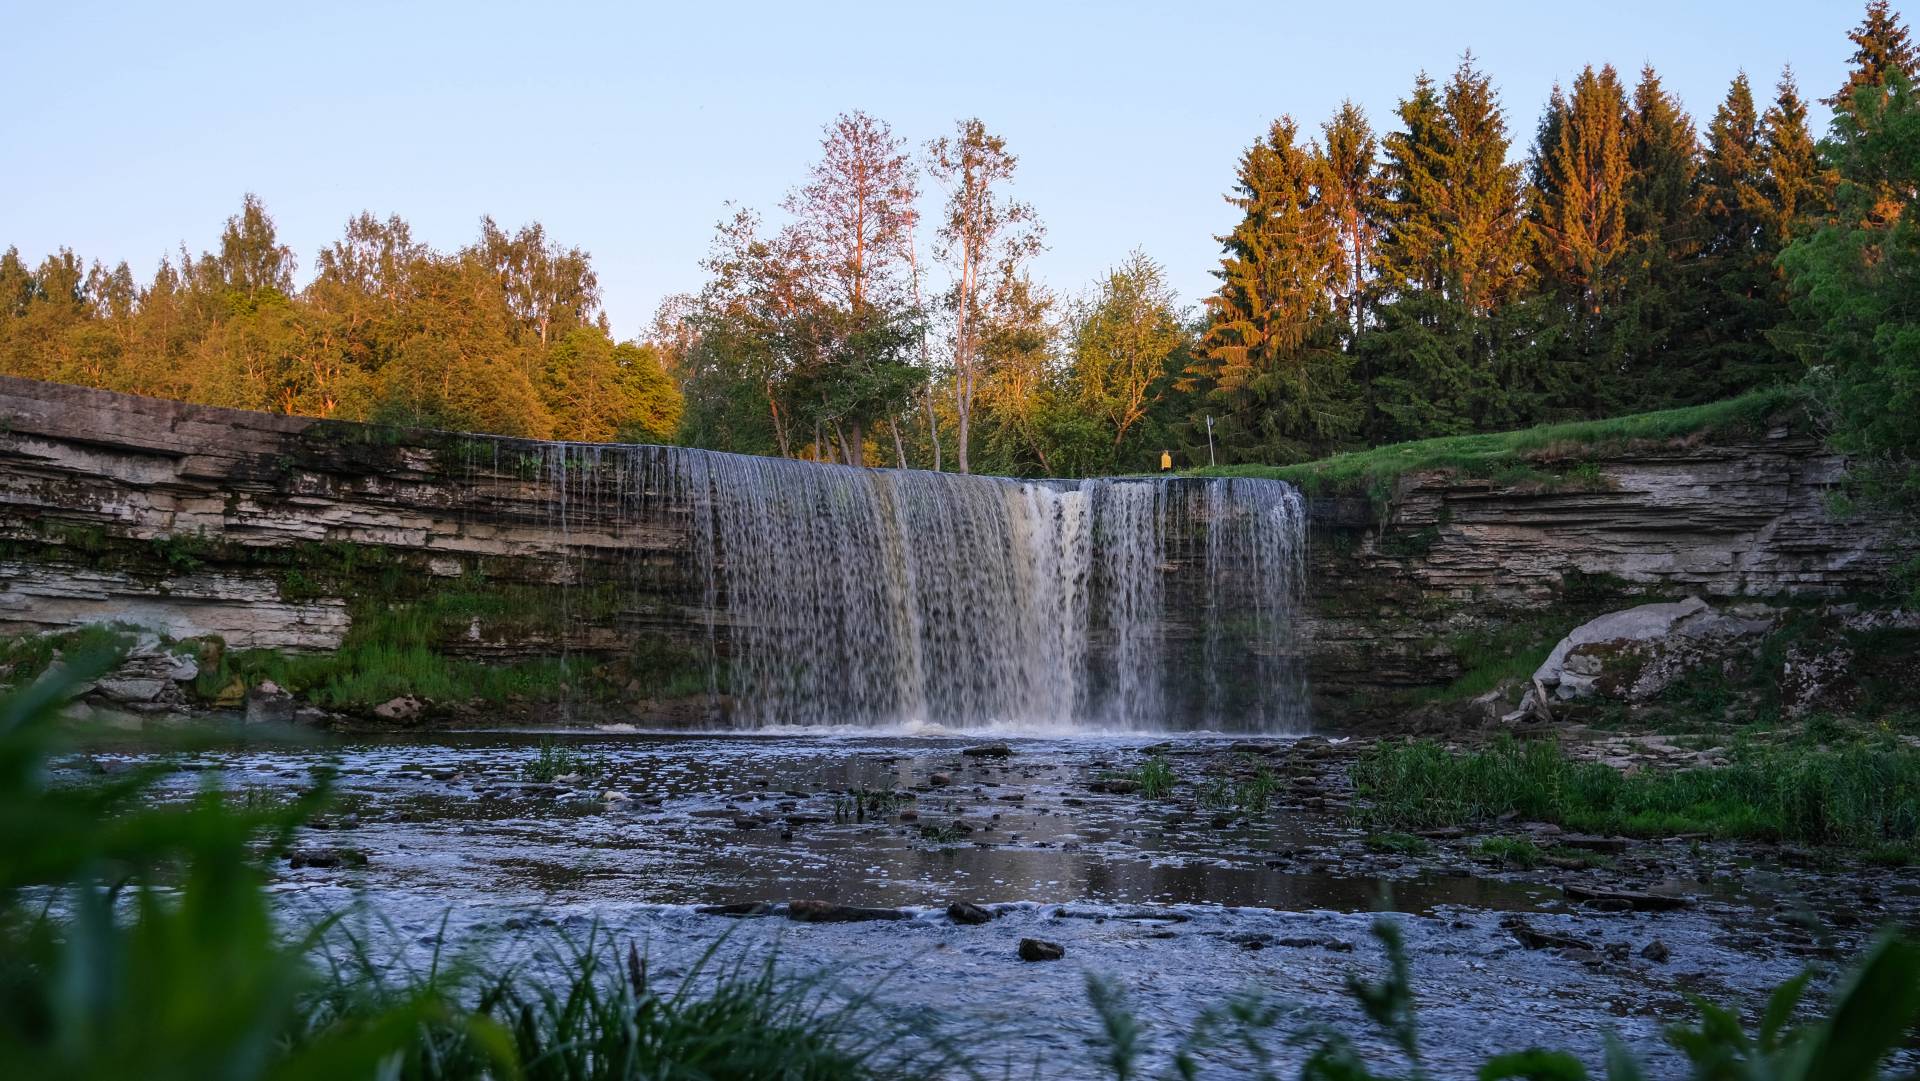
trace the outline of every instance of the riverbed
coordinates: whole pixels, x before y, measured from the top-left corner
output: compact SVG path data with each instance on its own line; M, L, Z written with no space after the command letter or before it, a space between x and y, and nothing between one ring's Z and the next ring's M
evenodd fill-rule
M1349 1032L1392 1062L1345 989L1350 974L1377 976L1385 963L1371 925L1393 919L1409 943L1427 1066L1439 1076L1469 1076L1489 1054L1535 1045L1566 1049L1596 1063L1609 1033L1652 1060L1667 1057L1661 1026L1690 1017L1689 993L1752 1007L1805 965L1838 966L1882 923L1911 920L1920 903L1920 881L1911 870L1808 867L1807 854L1682 840L1614 846L1603 868L1508 870L1477 859L1468 837L1436 836L1419 852L1375 851L1346 813L1345 764L1357 743L1120 736L995 741L855 734L683 735L588 731L232 742L163 755L175 765L160 794L183 798L209 783L276 801L331 773L337 800L276 866L273 890L292 923L340 911L397 966L426 964L440 951L479 951L482 964L510 963L561 937L605 936L637 945L663 980L683 975L716 943L722 959L774 957L790 973L822 977L846 995L872 994L876 1020L962 1036L988 1073L1099 1076L1088 975L1115 980L1146 1027L1150 1051L1164 1060L1204 1010L1251 991L1281 1003L1277 1033L1316 1023ZM116 771L164 752L129 746L69 760L66 769ZM1154 799L1126 781L1150 757L1171 766L1174 788ZM1235 806L1222 782L1257 770L1274 781L1269 798ZM793 920L792 901L824 901L836 923ZM1026 937L1063 946L1062 960L1021 961ZM995 918L973 926L948 917L956 901L984 907ZM1246 1063L1225 1053L1208 1061L1223 1075ZM1306 1052L1271 1039L1283 1062Z

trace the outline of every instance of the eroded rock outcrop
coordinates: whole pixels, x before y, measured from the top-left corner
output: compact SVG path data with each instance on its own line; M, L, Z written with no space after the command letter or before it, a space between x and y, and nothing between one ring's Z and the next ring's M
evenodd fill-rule
M709 686L708 658L728 645L726 604L690 561L689 510L668 469L642 454L618 493L589 493L539 445L218 409L0 377L0 636L117 620L232 650L330 651L380 622L384 595L437 604L426 647L446 656L490 664L591 657L633 719L663 722L700 714L683 700ZM1700 598L1724 613L1741 597L1836 597L1873 591L1905 549L1889 522L1836 513L1828 499L1845 466L1812 435L1785 418L1744 434L1575 451L1510 484L1428 472L1401 478L1381 505L1352 495L1315 497L1308 650L1318 724L1400 723L1412 695L1437 693L1488 660L1543 650L1590 618L1644 603ZM1208 618L1204 595L1183 585L1184 564L1168 562L1168 636L1189 638ZM1823 658L1809 655L1795 663L1816 684ZM136 678L120 689L130 698L154 688ZM415 702L408 719L449 705Z

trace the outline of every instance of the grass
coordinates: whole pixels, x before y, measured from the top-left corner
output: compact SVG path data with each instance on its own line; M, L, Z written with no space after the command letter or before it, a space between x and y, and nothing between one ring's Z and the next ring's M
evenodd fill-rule
M1138 792L1145 799L1159 799L1169 795L1177 783L1177 777L1170 763L1164 756L1156 754L1125 776L1138 784Z
M1389 445L1294 465L1236 465L1194 469L1194 475L1265 477L1290 481L1311 494L1369 493L1381 498L1398 477L1415 472L1442 470L1511 483L1557 483L1591 487L1603 479L1593 456L1641 443L1668 440L1697 434L1753 430L1772 415L1804 400L1798 388L1780 386L1709 404L1598 420L1549 424L1510 432L1444 437ZM1541 469L1541 463L1566 463L1552 473Z
M1248 775L1218 778L1200 790L1196 799L1200 806L1215 810L1233 810L1252 815L1263 814L1268 810L1273 795L1281 787L1278 777L1265 764L1255 764Z
M609 771L603 755L587 755L547 737L540 740L534 758L522 768L522 775L528 780L543 783L550 783L562 777L577 777L584 783L597 784Z
M1364 838L1362 843L1371 851L1399 855L1422 855L1432 848L1428 841L1415 835L1399 832L1372 833Z
M890 789L873 790L861 787L849 790L836 796L833 805L833 818L837 823L864 822L869 818L884 819L898 812L905 801L899 793Z
M1602 764L1573 761L1553 741L1523 742L1503 737L1482 750L1457 752L1427 741L1385 743L1364 754L1351 768L1356 791L1364 802L1357 814L1370 829L1417 829L1488 822L1504 815L1556 823L1576 831L1651 836L1698 832L1716 836L1879 850L1920 846L1920 751L1893 744L1861 743L1841 748L1736 746L1729 766L1645 771L1629 776Z
M1532 870L1543 862L1545 853L1530 839L1499 836L1481 838L1474 848L1479 857L1502 865Z

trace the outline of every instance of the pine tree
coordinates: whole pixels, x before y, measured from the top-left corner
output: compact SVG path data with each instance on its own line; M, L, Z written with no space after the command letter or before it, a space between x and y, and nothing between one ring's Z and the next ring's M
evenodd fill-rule
M1790 67L1782 72L1775 101L1762 118L1761 160L1768 216L1764 229L1764 246L1777 256L1808 221L1831 210L1833 178L1820 159L1817 145L1807 123L1807 106L1801 99Z
M1323 139L1322 160L1326 178L1323 197L1328 215L1333 219L1338 232L1344 272L1336 293L1339 310L1350 335L1358 335L1367 323L1366 303L1377 233L1373 210L1379 198L1377 142L1364 112L1349 99L1322 128Z
M1211 319L1186 386L1204 385L1229 408L1232 423L1222 434L1222 445L1237 456L1273 460L1296 459L1331 449L1354 428L1345 358L1339 349L1340 319L1333 300L1345 277L1338 230L1320 196L1327 179L1322 158L1298 143L1298 128L1291 118L1283 117L1243 155L1232 203L1244 214L1231 233L1221 238L1224 250L1218 291L1206 301Z
M1576 79L1571 96L1555 92L1535 155L1535 207L1536 258L1542 275L1565 288L1570 298L1589 314L1598 313L1617 288L1616 266L1626 251L1630 237L1627 218L1631 169L1626 98L1614 69L1608 65L1596 73L1590 66Z
M1509 418L1513 402L1504 383L1505 361L1492 316L1520 290L1526 275L1522 169L1507 160L1509 145L1504 116L1489 78L1475 69L1469 53L1441 92L1423 75L1398 112L1404 129L1387 136L1380 215L1381 311L1378 329L1364 338L1357 349L1362 370L1369 373L1370 433L1376 440L1452 434Z
M1890 74L1897 71L1911 81L1920 73L1915 49L1907 29L1891 9L1888 0L1868 0L1862 23L1847 35L1857 48L1849 59L1851 67L1846 81L1836 93L1823 101L1837 113L1856 114L1855 99L1860 90L1883 91L1887 88Z
M1627 225L1633 175L1627 98L1614 68L1583 69L1569 95L1556 87L1541 123L1532 160L1529 217L1540 297L1533 305L1529 353L1523 367L1536 391L1532 420L1613 413L1631 405L1635 396L1632 380L1625 380L1630 343L1617 342L1613 333L1623 325L1621 313L1611 309L1630 293L1635 238Z
M1444 273L1444 210L1447 199L1444 160L1449 140L1440 95L1429 75L1419 74L1412 93L1399 104L1400 129L1384 137L1374 259L1377 295L1386 299L1442 288Z
M1627 125L1629 175L1627 183L1625 217L1629 250L1621 263L1625 283L1603 314L1606 349L1620 384L1613 400L1620 409L1654 408L1671 402L1675 387L1687 384L1674 378L1688 366L1687 347L1698 332L1696 282L1688 270L1699 249L1699 207L1696 190L1700 148L1693 124L1677 100L1664 89L1655 70L1646 66L1635 89Z
M1703 246L1700 277L1704 290L1705 327L1698 354L1697 387L1702 395L1722 396L1746 389L1774 374L1784 359L1766 342L1765 334L1779 314L1773 262L1778 250L1767 247L1764 232L1774 213L1768 194L1761 126L1747 76L1737 76L1709 126L1708 145L1701 178Z

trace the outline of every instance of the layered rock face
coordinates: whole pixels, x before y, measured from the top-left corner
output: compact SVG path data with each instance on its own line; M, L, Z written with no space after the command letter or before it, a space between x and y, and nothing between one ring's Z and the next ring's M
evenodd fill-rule
M581 475L550 444L387 429L190 405L0 377L0 636L119 619L177 638L219 637L229 649L336 650L359 620L378 618L379 597L443 599L434 649L492 663L543 657L625 658L639 674L628 685L636 702L652 702L667 683L687 684L712 650L726 651L726 605L692 560L688 503L664 450L626 456L617 476ZM1785 425L1737 438L1622 449L1587 457L1553 483L1504 484L1431 473L1402 478L1383 507L1355 497L1313 500L1308 657L1319 724L1393 716L1411 692L1448 685L1472 662L1473 645L1511 625L1537 623L1548 644L1588 617L1628 598L1847 595L1873 591L1903 548L1889 523L1836 516L1827 500L1845 465L1811 436ZM1210 618L1178 561L1165 565L1169 635L1179 637Z
M1408 693L1442 687L1491 651L1545 651L1563 635L1592 616L1650 600L1873 597L1885 590L1887 571L1908 556L1907 541L1891 520L1834 509L1846 463L1790 416L1759 431L1613 448L1569 448L1554 477L1509 484L1430 472L1401 478L1375 525L1355 500L1320 505L1326 526L1316 539L1312 596L1315 692L1324 716L1391 718Z

